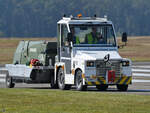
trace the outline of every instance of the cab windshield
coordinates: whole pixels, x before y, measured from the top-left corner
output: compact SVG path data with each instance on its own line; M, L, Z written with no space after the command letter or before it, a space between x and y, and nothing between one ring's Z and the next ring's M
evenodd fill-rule
M72 25L68 26L70 27L70 32L72 33L73 41L73 45L76 46L92 46L96 47L94 46L110 47L114 47L116 46L116 42L114 32L112 25Z

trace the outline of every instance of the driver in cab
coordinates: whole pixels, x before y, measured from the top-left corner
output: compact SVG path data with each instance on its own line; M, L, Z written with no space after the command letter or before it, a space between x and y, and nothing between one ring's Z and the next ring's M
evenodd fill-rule
M97 31L97 28L96 27L92 27L92 32L90 32L90 33L86 35L85 39L85 43L88 44L96 44L103 43L103 38L100 32L99 34Z
M73 39L73 43L76 44L80 44L80 41L78 36L75 36L75 31L74 27L72 27L70 28L72 35Z

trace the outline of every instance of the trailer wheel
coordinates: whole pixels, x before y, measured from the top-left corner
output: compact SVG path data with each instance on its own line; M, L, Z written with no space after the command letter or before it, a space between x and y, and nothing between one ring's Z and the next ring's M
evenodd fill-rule
M128 89L128 85L119 85L118 83L117 87L118 91L127 91Z
M76 90L80 91L84 91L87 90L87 85L83 85L82 71L81 70L77 70L76 75L75 81L76 83Z
M13 83L12 79L13 78L8 75L6 75L6 88L14 88L15 84L16 83Z
M65 77L64 72L62 68L60 68L58 72L58 85L59 89L65 90L69 90L71 87L71 85L66 85L65 82Z
M108 87L108 85L102 84L100 85L96 85L96 88L100 91L106 91Z

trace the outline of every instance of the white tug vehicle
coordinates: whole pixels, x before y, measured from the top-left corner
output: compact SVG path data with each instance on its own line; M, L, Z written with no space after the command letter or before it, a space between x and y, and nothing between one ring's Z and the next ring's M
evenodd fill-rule
M63 19L58 22L58 51L57 60L55 64L55 78L57 78L59 88L62 89L66 89L70 88L71 85L75 85L77 90L86 90L87 86L95 86L99 90L105 90L107 89L109 85L116 85L118 90L122 91L126 91L128 89L128 85L131 84L132 78L131 64L131 60L126 58L123 58L119 55L117 41L113 24L112 22L107 20L107 17L102 18L94 17L81 17L80 15L77 17L63 17ZM91 39L94 38L94 33L92 32L95 32L95 39Z

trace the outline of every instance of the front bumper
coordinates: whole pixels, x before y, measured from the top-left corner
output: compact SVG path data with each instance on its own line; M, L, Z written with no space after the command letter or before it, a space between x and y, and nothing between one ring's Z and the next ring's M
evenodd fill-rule
M132 76L127 76L117 77L113 80L115 81L109 82L108 83L108 79L107 81L104 77L99 77L95 76L97 77L86 77L85 80L87 85L91 85L91 86L104 84L111 85L118 85L116 84L125 85L132 84Z

